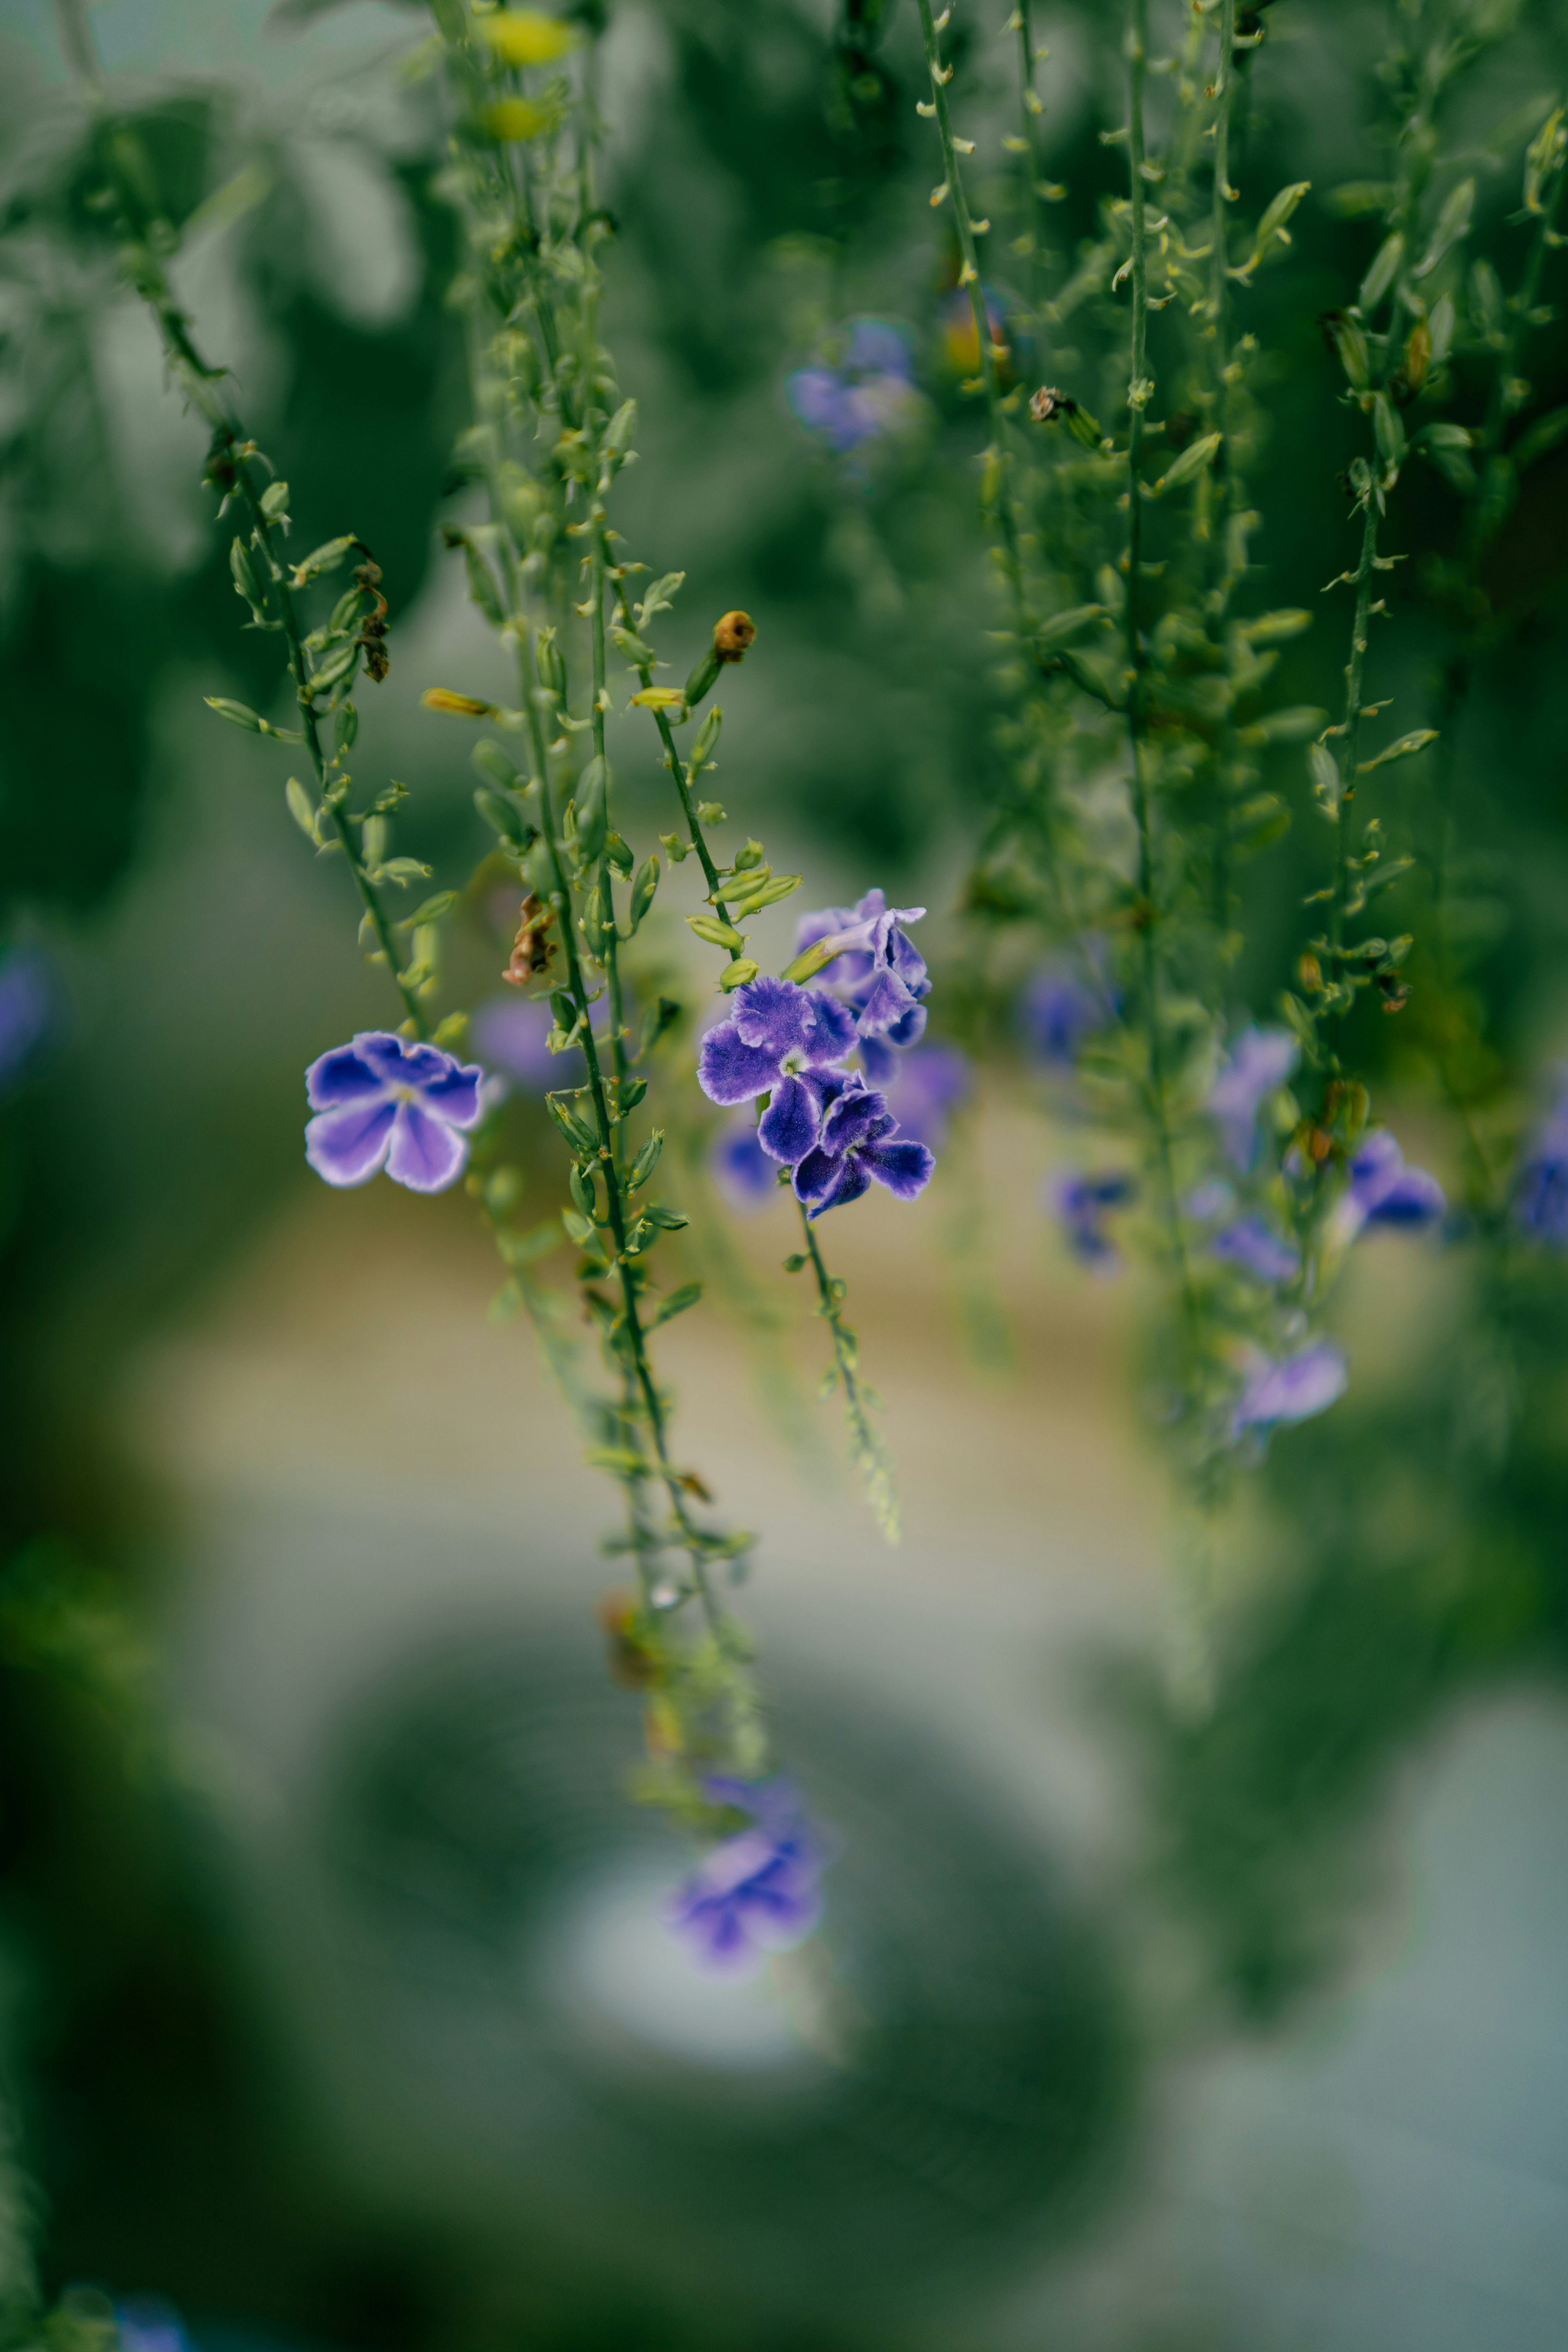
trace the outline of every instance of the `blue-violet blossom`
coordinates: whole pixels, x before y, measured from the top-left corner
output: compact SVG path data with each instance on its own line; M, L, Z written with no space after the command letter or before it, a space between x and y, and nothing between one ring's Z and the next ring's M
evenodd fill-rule
M925 962L908 937L906 926L924 918L924 908L889 908L883 890L873 887L852 908L825 908L802 916L797 929L797 952L832 940L841 950L818 971L818 982L840 992L853 1013L855 1036L865 1075L873 1087L887 1085L896 1070L898 1052L919 1044L927 1024L925 1003L932 985Z
M756 1783L717 1776L704 1780L705 1791L717 1802L731 1805L751 1816L751 1825L709 1852L677 1892L666 1920L706 1964L720 1970L744 1968L762 1951L791 1948L811 1933L821 1915L820 1880L828 1858L790 1783L782 1779Z
M925 1143L902 1135L882 1093L866 1087L863 1076L856 1073L840 1081L821 1119L819 1138L794 1168L793 1189L813 1220L831 1208L852 1202L865 1193L873 1179L901 1199L912 1200L924 1190L935 1168L934 1155Z
M308 1099L316 1115L305 1128L307 1160L326 1182L340 1187L362 1184L384 1167L394 1181L418 1192L435 1192L453 1183L465 1164L468 1147L464 1134L480 1117L482 1071L426 1043L412 1043L388 1032L358 1033L350 1044L322 1055L306 1072Z
M1237 1438L1251 1428L1267 1433L1281 1423L1297 1423L1327 1410L1344 1391L1348 1384L1347 1362L1340 1349L1328 1341L1318 1341L1280 1361L1258 1354L1251 1361L1231 1416L1231 1435Z
M1219 1129L1222 1146L1232 1165L1244 1172L1252 1169L1258 1156L1258 1117L1263 1102L1290 1078L1299 1059L1300 1045L1289 1031L1249 1024L1238 1034L1207 1094L1206 1106Z
M901 1057L894 1079L883 1087L888 1108L894 1112L902 1131L936 1150L944 1140L950 1115L966 1102L973 1088L973 1070L968 1057L957 1045L936 1041L912 1048Z
M1520 1169L1514 1197L1514 1213L1525 1232L1537 1241L1560 1248L1568 1247L1568 1072L1561 1073L1559 1097L1548 1115L1535 1129Z
M904 331L888 321L865 317L851 321L845 359L838 368L821 365L794 371L785 381L786 396L797 418L837 454L843 455L906 424L914 415L916 401L909 347Z
M1075 1257L1099 1273L1112 1272L1120 1257L1106 1230L1106 1213L1129 1202L1137 1190L1134 1177L1124 1172L1092 1175L1074 1172L1050 1182L1046 1199L1061 1224L1065 1238Z
M1301 1264L1298 1247L1279 1234L1261 1214L1250 1212L1217 1234L1209 1244L1211 1254L1227 1263L1237 1265L1267 1284L1283 1282L1295 1275Z
M741 1113L717 1135L708 1149L708 1164L713 1177L732 1207L743 1214L756 1210L775 1195L779 1181L779 1164L764 1151L758 1139L757 1127L749 1114Z
M1334 1211L1333 1224L1336 1239L1347 1244L1367 1224L1379 1223L1408 1230L1425 1230L1441 1222L1447 1212L1446 1196L1437 1180L1425 1171L1406 1166L1398 1142L1386 1129L1367 1132L1350 1163L1348 1188Z
M1016 1009L1017 1024L1029 1052L1051 1068L1070 1069L1075 1063L1084 1038L1105 1027L1117 1011L1115 994L1107 987L1098 992L1065 962L1052 961L1042 965L1028 979L1019 993Z
M728 1107L768 1093L771 1098L757 1130L762 1149L782 1164L795 1166L815 1144L826 1105L841 1081L827 1076L848 1056L855 1043L855 1025L851 1011L824 988L804 988L792 982L763 976L734 991L732 1017L706 1034L700 1045L698 1081L709 1099Z
M0 967L0 1088L7 1088L19 1078L47 1032L55 1009L55 992L47 961L37 950L23 949L10 954Z

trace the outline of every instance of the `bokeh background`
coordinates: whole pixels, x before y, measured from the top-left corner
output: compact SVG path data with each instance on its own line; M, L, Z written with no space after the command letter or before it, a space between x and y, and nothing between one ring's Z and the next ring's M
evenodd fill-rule
M4 1220L4 1569L0 1573L0 2053L14 2174L2 2200L1 2281L170 2299L204 2352L501 2352L501 2347L1071 2347L1071 2352L1547 2352L1568 2327L1568 1300L1542 1257L1510 1297L1506 1368L1495 1303L1462 1247L1368 1244L1348 1279L1350 1397L1286 1436L1221 1548L1218 1705L1201 1723L1166 1698L1170 1570L1186 1540L1145 1411L1140 1289L1064 1258L1038 1196L1081 1146L1069 1092L1030 1062L1010 1014L1022 968L981 956L959 912L968 849L995 786L974 427L928 202L909 5L626 0L605 51L611 337L643 407L621 526L656 569L685 565L676 660L744 606L757 652L726 685L725 798L807 878L807 903L873 883L925 903L936 1033L976 1064L931 1192L913 1211L870 1200L831 1233L884 1399L910 1535L880 1549L813 1397L821 1339L778 1262L791 1244L779 1208L727 1214L707 1168L712 1134L688 1105L681 1171L725 1300L668 1334L687 1451L764 1544L747 1596L783 1737L814 1810L834 1827L832 1921L820 1945L735 1988L695 1977L657 1926L680 1855L621 1783L638 1745L632 1697L606 1679L593 1607L605 1501L518 1327L495 1328L493 1265L462 1196L327 1195L299 1160L300 1070L326 1044L380 1017L347 913L287 820L271 762L204 710L204 694L273 693L267 640L245 636L199 487L200 426L166 391L150 325L119 285L88 186L81 118L42 0L0 9L0 1217ZM380 0L318 13L307 0L101 0L91 21L184 230L178 283L292 488L303 545L351 527L376 550L393 612L393 671L365 711L365 760L413 789L399 846L465 874L484 845L455 730L417 707L438 682L484 691L482 637L437 523L461 509L451 233L432 93L403 68L422 29ZM1545 458L1487 560L1498 622L1453 753L1479 1097L1500 1132L1528 1115L1567 1029L1568 811L1561 754L1568 445ZM1268 603L1308 604L1347 559L1334 472L1354 447L1316 318L1347 297L1375 234L1340 191L1382 172L1379 6L1279 0L1247 70L1234 164L1257 201L1296 178L1315 191L1256 299L1270 433L1256 497ZM1477 248L1513 282L1519 158L1568 56L1560 4L1496 7L1449 142L1474 151ZM1104 5L1043 8L1059 257L1068 257L1120 172L1119 16ZM848 470L791 417L782 386L841 321L869 312L905 323L922 396L914 428ZM1407 469L1396 509L1394 618L1378 651L1402 723L1425 723L1450 647L1440 571L1456 502L1436 475ZM1298 823L1250 876L1241 988L1262 1001L1281 982L1316 873L1299 752L1279 768ZM1412 1156L1458 1178L1427 1051L1446 1011L1429 967L1404 1023L1369 1023L1362 1049ZM1003 9L962 11L966 123L982 164L1009 126ZM1333 701L1340 629L1330 617L1286 650L1285 701ZM647 971L707 1014L674 918L650 925ZM482 989L501 960L482 887L468 894L459 956ZM1568 400L1568 339L1548 324L1531 351L1534 404ZM1081 395L1107 415L1116 356L1072 324ZM559 1171L522 1080L518 1114L542 1218ZM1419 856L1432 842L1421 782L1391 793L1391 825Z

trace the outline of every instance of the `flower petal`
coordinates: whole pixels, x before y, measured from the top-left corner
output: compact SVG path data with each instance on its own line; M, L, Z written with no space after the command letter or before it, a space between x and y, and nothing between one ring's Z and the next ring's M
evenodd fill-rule
M323 1111L352 1103L377 1099L382 1096L385 1083L380 1072L350 1045L329 1050L310 1065L305 1074L308 1100L312 1110Z
M835 1206L847 1204L862 1196L869 1188L870 1177L859 1153L849 1153L835 1163L836 1172L825 1193L818 1197L807 1212L813 1220Z
M926 1145L913 1139L896 1136L867 1143L854 1155L876 1181L902 1200L915 1199L927 1185L936 1165L933 1153Z
M431 1081L416 1080L423 1107L449 1126L465 1129L476 1123L482 1110L480 1090L486 1074L480 1065L458 1065L454 1058L444 1056L449 1066Z
M844 1163L843 1156L828 1153L819 1146L807 1154L793 1169L792 1186L797 1198L806 1204L826 1198L837 1182Z
M698 1082L709 1099L722 1105L733 1105L768 1091L779 1079L781 1056L768 1048L744 1045L732 1020L708 1032L702 1040L697 1068Z
M899 1058L896 1051L885 1036L869 1036L859 1039L859 1051L865 1076L873 1087L881 1089L893 1085L898 1074Z
M885 966L880 966L861 1001L857 1026L862 1036L890 1031L908 1012L915 1001L901 979Z
M823 1150L835 1156L893 1133L895 1123L882 1094L871 1089L847 1090L831 1106L822 1122L821 1139Z
M307 1161L324 1181L337 1187L359 1186L378 1173L387 1156L397 1106L379 1095L374 1099L326 1111L309 1120L305 1129Z
M430 1193L444 1190L456 1179L466 1161L467 1147L463 1138L445 1121L426 1112L416 1100L404 1100L397 1106L388 1160L388 1171L393 1180L417 1192Z
M734 991L731 1021L742 1043L749 1047L768 1047L779 1061L789 1053L805 1051L816 1008L807 991L794 982L765 975Z
M810 1005L809 1028L803 1054L808 1064L822 1067L841 1060L852 1048L856 1041L856 1023L851 1009L823 988L814 988L801 992Z
M408 1067L409 1048L404 1040L392 1032L356 1033L352 1040L353 1051L387 1084L411 1083L412 1074Z
M816 1145L822 1114L811 1090L800 1076L786 1074L773 1091L771 1099L758 1128L758 1140L770 1158L787 1166L795 1166Z

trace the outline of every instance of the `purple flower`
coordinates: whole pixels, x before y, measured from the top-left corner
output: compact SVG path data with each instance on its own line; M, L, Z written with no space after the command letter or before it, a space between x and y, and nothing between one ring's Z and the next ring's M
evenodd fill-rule
M37 950L24 949L12 952L0 967L0 1089L7 1089L18 1079L47 1033L55 1006L55 991L47 960Z
M831 940L841 950L820 970L819 980L841 992L853 1013L856 1036L867 1078L873 1087L887 1084L897 1066L895 1049L906 1049L919 1043L927 1023L923 1003L932 986L925 962L910 940L904 926L924 918L925 908L888 908L883 891L873 887L852 908L824 908L800 918L797 932L797 952Z
M139 2297L116 2304L113 2312L121 2352L191 2352L190 2341L176 2307L160 2298Z
M905 331L888 321L862 318L851 322L848 349L840 367L820 365L795 371L785 380L786 397L798 420L841 456L894 431L912 419L916 401Z
M1520 1169L1515 1192L1514 1212L1519 1223L1531 1238L1555 1247L1568 1247L1568 1071L1559 1074L1559 1098L1546 1118L1536 1129Z
M1235 1438L1249 1428L1269 1431L1280 1423L1297 1423L1324 1411L1343 1393L1349 1382L1344 1355L1329 1341L1318 1341L1281 1361L1259 1356L1251 1362L1231 1416L1231 1434Z
M549 1004L510 992L507 997L489 1000L475 1012L471 1032L473 1048L486 1067L538 1093L572 1082L581 1066L580 1050L575 1046L565 1055L551 1054L545 1041L554 1023Z
M825 1106L838 1087L825 1075L849 1054L856 1041L853 1019L847 1008L827 991L765 976L735 990L732 1018L708 1032L701 1041L697 1075L702 1088L711 1100L727 1106L771 1094L758 1131L762 1149L783 1164L794 1166L815 1145Z
M1068 1245L1082 1263L1103 1274L1113 1271L1120 1256L1105 1228L1106 1213L1129 1202L1136 1192L1135 1179L1124 1171L1088 1176L1075 1171L1050 1183L1047 1193L1048 1202L1061 1223Z
M1258 1116L1264 1100L1284 1084L1294 1070L1300 1055L1299 1043L1288 1031L1250 1025L1239 1032L1210 1088L1206 1105L1219 1129L1223 1149L1233 1165L1245 1172L1255 1164L1258 1149Z
M793 1183L797 1198L806 1204L811 1219L863 1195L873 1179L902 1200L916 1198L929 1181L936 1160L925 1143L902 1136L882 1094L868 1088L859 1073L840 1083L822 1118L819 1139L795 1167Z
M1426 1229L1442 1221L1448 1205L1441 1187L1428 1172L1406 1166L1400 1145L1387 1129L1370 1130L1350 1163L1350 1185L1334 1211L1335 1237L1347 1244L1368 1223L1382 1223L1406 1229Z
M1110 992L1097 992L1064 963L1055 961L1043 965L1025 982L1015 1010L1019 1027L1029 1051L1050 1067L1071 1068L1084 1038L1105 1026L1116 1009Z
M776 1193L779 1173L778 1163L764 1151L758 1139L757 1126L748 1114L742 1114L716 1138L708 1151L708 1164L715 1180L732 1207L744 1214L763 1206Z
M944 1140L949 1116L967 1100L973 1088L973 1071L968 1058L959 1048L947 1043L917 1045L900 1058L892 1083L884 1087L885 1098L901 1129L935 1151Z
M357 1033L351 1043L321 1055L305 1073L308 1102L317 1114L305 1128L307 1160L327 1182L340 1187L363 1184L384 1166L393 1180L421 1192L438 1192L455 1181L465 1163L468 1146L459 1131L473 1127L481 1113L479 1065L460 1065L452 1055L428 1044L407 1042L393 1034Z
M1213 1255L1239 1267L1271 1285L1290 1279L1300 1269L1300 1254L1295 1245L1281 1236L1260 1213L1249 1213L1218 1234L1209 1244Z
M828 1858L789 1782L780 1779L758 1783L715 1776L703 1783L708 1796L750 1815L752 1825L712 1849L677 1891L667 1923L687 1940L700 1959L718 1970L746 1967L762 1951L791 1948L811 1933L821 1915L820 1880Z

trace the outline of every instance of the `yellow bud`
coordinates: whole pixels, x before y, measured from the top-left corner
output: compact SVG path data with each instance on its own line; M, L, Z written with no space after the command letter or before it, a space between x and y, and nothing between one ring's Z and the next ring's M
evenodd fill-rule
M552 118L549 110L531 100L517 97L506 97L493 102L483 110L481 120L485 130L492 139L501 142L521 142L532 140L549 128Z
M476 19L475 32L505 65L516 68L540 67L559 60L577 45L575 30L558 17L535 9L504 9ZM518 136L515 131L497 135Z
M495 707L489 702L439 688L433 688L424 691L421 698L422 704L429 709L452 715L480 718L491 716Z

